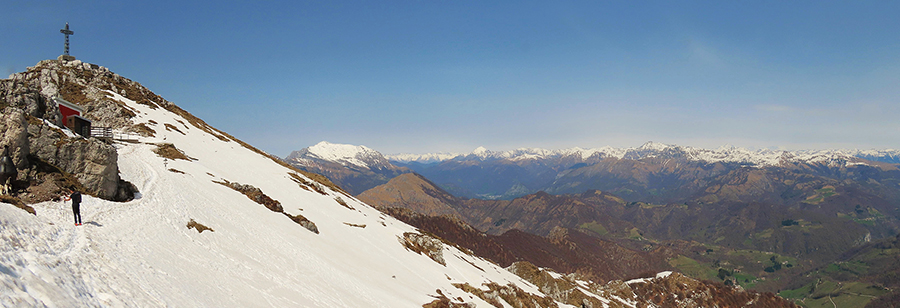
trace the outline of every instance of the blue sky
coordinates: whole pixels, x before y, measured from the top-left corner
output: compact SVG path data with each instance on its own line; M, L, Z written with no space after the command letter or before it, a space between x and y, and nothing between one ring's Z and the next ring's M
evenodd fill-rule
M638 146L647 141L712 148L726 144L754 148L815 149L834 148L900 148L900 6L900 2L752 1L589 1L579 2L557 1L214 1L8 1L0 13L0 67L7 75L63 53L63 37L58 31L68 21L74 32L71 53L81 60L105 66L140 83L211 124L279 157L321 141L365 145L385 153L467 152L481 145L498 151L526 147L558 148L616 146Z

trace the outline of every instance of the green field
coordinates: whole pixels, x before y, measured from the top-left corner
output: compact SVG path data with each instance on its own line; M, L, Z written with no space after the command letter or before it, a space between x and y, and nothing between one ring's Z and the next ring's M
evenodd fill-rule
M602 236L608 234L608 230L601 224L595 221L591 221L593 222L583 223L578 227L581 229L587 230L592 232L599 236Z
M699 279L714 280L719 280L716 276L718 270L713 268L709 265L701 263L693 259L683 256L679 256L670 260L669 259L669 264L685 275Z
M782 297L794 300L798 304L807 307L863 307L876 297L883 295L889 292L889 291L867 283L857 282L848 282L844 283L838 282L828 279L821 279L796 289L782 291L778 295Z

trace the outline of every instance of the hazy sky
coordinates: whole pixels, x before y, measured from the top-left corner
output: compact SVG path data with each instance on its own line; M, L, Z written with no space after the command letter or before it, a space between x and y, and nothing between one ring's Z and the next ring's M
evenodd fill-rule
M81 60L104 66L143 85L213 125L279 157L321 141L365 145L385 153L467 152L481 145L496 151L532 146L553 149L575 147L638 146L647 141L712 148L727 144L753 148L776 147L790 149L855 148L900 148L900 1L721 1L699 2L675 1L359 1L208 1L10 1L0 11L0 66L7 75L63 53L63 36L59 32L67 20L75 34L71 38L71 54Z

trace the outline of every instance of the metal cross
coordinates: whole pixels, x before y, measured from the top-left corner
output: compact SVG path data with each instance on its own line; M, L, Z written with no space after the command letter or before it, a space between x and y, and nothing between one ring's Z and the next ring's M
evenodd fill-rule
M73 35L74 33L73 31L69 30L69 26L67 22L65 28L66 29L61 29L60 32L65 35L65 55L69 55L69 35Z

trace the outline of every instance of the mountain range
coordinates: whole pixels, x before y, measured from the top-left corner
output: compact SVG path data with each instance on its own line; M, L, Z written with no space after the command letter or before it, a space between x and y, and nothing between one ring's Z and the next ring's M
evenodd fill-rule
M682 177L674 174L687 169L716 169L696 172L695 177L714 177L720 175L718 171L737 168L770 169L775 168L816 170L820 171L858 169L896 170L900 150L815 150L795 151L773 150L751 150L727 146L712 150L649 142L637 148L615 148L550 150L531 148L525 148L509 151L491 151L481 147L468 154L450 154L446 153L417 155L407 154L385 155L364 146L341 145L322 142L315 146L291 153L285 160L300 169L324 174L354 194L384 183L391 178L403 173L414 172L421 174L455 196L467 198L494 199L510 199L541 191L555 194L579 193L589 189L607 190L621 188L617 194L629 200L659 201L670 199L641 194L632 196L627 187L613 187L606 177L612 176L614 182L637 177L644 181L666 182L666 177ZM629 175L623 173L636 172L648 168L645 175Z
M384 155L388 160L400 164L415 162L426 164L454 159L463 160L481 160L504 159L518 160L531 159L547 159L555 157L578 156L585 160L593 157L601 159L611 157L622 159L640 159L652 157L662 157L677 156L710 163L717 162L729 162L757 166L769 166L787 162L829 162L838 163L845 162L853 158L861 158L869 160L896 164L900 162L900 150L887 149L883 150L868 150L850 149L828 150L804 150L794 151L765 149L753 150L731 146L723 146L717 149L705 149L685 146L669 145L650 141L638 147L622 148L605 147L590 149L574 148L558 150L551 150L536 148L522 148L506 151L492 151L480 146L468 154L441 153L419 154L398 154Z
M162 306L325 307L600 307L745 305L755 307L775 307L792 305L774 294L745 291L668 272L646 273L623 280L595 282L576 275L565 275L518 260L504 268L452 242L391 217L361 201L322 175L300 170L208 124L146 88L103 67L78 61L48 60L0 82L0 108L5 129L0 142L16 145L17 168L22 169L9 194L0 199L0 305L7 307L135 307ZM83 137L57 124L54 100L60 97L85 107L82 117L114 131L113 136ZM62 155L45 161L45 139L58 150L74 143L110 149L109 159L88 164L68 164L86 159L78 155ZM97 189L105 184L84 176L110 168L131 195L120 199L120 192ZM84 225L73 225L70 204L61 199L70 188L84 193L81 209ZM357 168L374 160L343 161Z
M482 149L440 161L419 162L407 155L405 162L391 161L397 165L408 167L417 173L401 175L359 194L358 198L420 228L452 238L480 238L447 234L445 230L476 230L495 243L462 245L502 264L506 258L502 243L513 238L533 237L516 243L535 243L530 251L547 251L539 243L553 243L554 234L580 234L595 238L593 245L583 241L568 247L574 251L603 242L607 251L620 251L619 255L602 257L589 249L578 253L592 255L592 264L604 264L609 259L648 260L633 252L666 251L662 268L677 270L699 278L724 281L763 291L782 291L803 303L828 300L815 292L790 293L795 289L809 286L810 273L836 262L855 247L895 237L900 227L900 169L890 162L895 151L830 150L826 151L752 151L728 147L712 151L651 143L633 149L596 151L523 149L505 152L493 152ZM580 261L573 258L512 254L536 264L566 272L574 269L584 273L612 273L601 269L579 266ZM864 293L836 288L833 295L843 294L861 307L872 297L884 295L884 283L857 275L859 281L843 280L871 288ZM826 275L821 281L840 281ZM450 226L448 220L468 228ZM484 252L484 247L496 247Z

